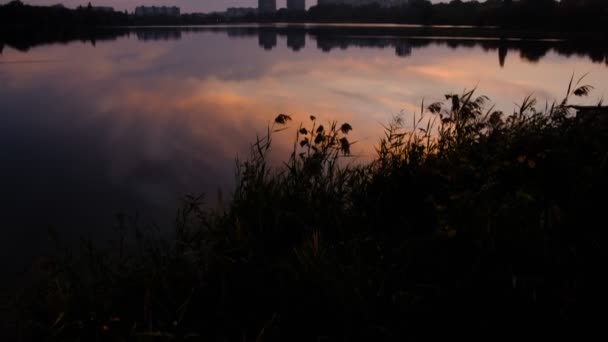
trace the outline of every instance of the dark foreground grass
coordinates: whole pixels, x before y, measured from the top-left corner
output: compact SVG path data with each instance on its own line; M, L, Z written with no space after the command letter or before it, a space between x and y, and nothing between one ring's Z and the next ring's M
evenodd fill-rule
M80 250L60 249L55 258L49 261L39 282L24 290L18 301L20 336L25 339L74 341L171 340L228 341L390 341L464 334L496 338L526 330L553 336L571 329L594 329L604 324L606 288L606 206L608 143L606 112L599 108L581 108L577 116L566 100L539 111L531 98L526 99L518 112L508 115L487 107L487 99L470 93L446 96L446 103L424 104L413 126L396 117L377 146L377 156L369 163L345 165L343 159L350 154L352 129L349 124L322 124L314 117L299 127L293 152L283 166L271 167L266 157L272 145L272 137L291 124L289 115L279 115L266 135L257 139L247 160L238 163L237 187L230 202L220 209L206 210L202 198L188 197L177 216L175 233L169 240L146 231L134 220L120 216L120 239L112 249L102 249L85 242ZM571 86L567 94L585 96L592 88Z

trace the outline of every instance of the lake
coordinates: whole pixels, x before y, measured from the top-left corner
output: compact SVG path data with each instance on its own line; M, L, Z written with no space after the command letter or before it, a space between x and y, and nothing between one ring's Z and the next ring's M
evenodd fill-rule
M584 103L598 102L608 89L608 47L583 41L554 39L532 40L509 39L490 35L482 38L445 28L430 32L389 27L325 26L241 26L224 27L152 28L117 28L92 32L28 34L0 38L0 141L3 236L1 248L4 261L43 253L48 247L47 229L51 227L67 238L115 236L116 213L139 214L142 222L169 228L175 208L183 194L206 193L208 203L217 203L218 193L228 199L235 179L235 158L246 158L250 143L270 125L277 113L291 114L293 128L313 114L322 121L349 122L354 128L353 160L369 159L386 123L397 113L410 120L422 104L444 100L443 95L474 88L491 98L498 108L510 113L528 94L534 94L541 106L563 98L572 73L578 76L589 73L584 82L597 88ZM272 158L277 162L288 157L294 130L280 133Z

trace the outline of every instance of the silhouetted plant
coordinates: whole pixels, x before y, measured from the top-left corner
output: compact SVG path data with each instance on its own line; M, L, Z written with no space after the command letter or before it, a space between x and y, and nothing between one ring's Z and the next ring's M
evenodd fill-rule
M563 326L580 326L602 320L596 314L605 291L603 273L607 234L601 225L605 203L608 135L604 108L570 106L568 98L588 95L593 89L571 79L565 100L539 110L532 96L526 97L517 110L507 115L488 105L489 99L472 91L444 96L446 101L423 105L410 124L401 114L386 126L373 160L356 164L347 162L354 144L347 138L357 130L346 123L319 124L315 116L296 127L292 153L282 166L268 162L274 135L290 129L291 115L279 114L267 131L252 144L249 157L237 163L237 187L229 204L222 210L205 209L202 196L187 196L176 217L174 234L169 238L147 230L137 218L119 217L119 249L99 249L86 242L78 253L62 248L48 275L21 300L25 326L37 337L53 336L54 340L187 339L239 341L254 339L259 341L376 340L400 341L410 337L431 336L442 331L468 330L473 323L478 331L533 330L558 334ZM132 239L124 237L133 230Z

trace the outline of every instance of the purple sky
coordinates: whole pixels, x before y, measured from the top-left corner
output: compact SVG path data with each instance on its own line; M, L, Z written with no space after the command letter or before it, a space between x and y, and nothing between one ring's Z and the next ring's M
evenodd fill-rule
M257 0L91 0L92 5L107 6L112 6L117 9L123 10L125 9L132 11L137 5L175 5L181 7L182 13L195 12L201 12L222 11L229 7L257 7ZM90 0L21 0L25 3L32 4L47 5L61 3L68 7L76 7L81 4L85 4ZM277 0L278 7L285 7L286 0ZM316 4L317 0L306 0L308 6ZM11 0L0 0L0 3L6 3ZM439 2L438 0L432 2Z

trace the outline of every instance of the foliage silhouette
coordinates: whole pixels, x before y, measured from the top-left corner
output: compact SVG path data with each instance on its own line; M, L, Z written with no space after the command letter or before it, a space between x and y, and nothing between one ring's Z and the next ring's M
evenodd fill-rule
M258 136L247 159L237 162L237 187L230 202L215 209L205 206L203 196L187 196L176 217L174 234L168 239L143 226L136 217L118 216L119 239L114 247L102 248L84 241L79 251L60 246L56 257L47 261L44 274L17 299L23 336L36 339L71 340L256 340L260 341L375 340L395 341L410 337L430 337L445 332L482 334L507 329L512 332L534 331L556 336L567 328L600 328L605 288L606 231L602 226L607 186L608 130L605 107L570 107L568 98L586 96L593 88L572 77L565 100L538 111L534 98L526 97L516 112L507 115L488 105L489 99L473 91L445 95L446 103L423 104L410 125L399 115L386 128L372 161L360 163L348 162L353 143L348 138L357 131L347 123L320 124L316 116L296 127L293 149L285 164L277 166L267 162L274 136L287 129L292 117L281 113L263 136Z

